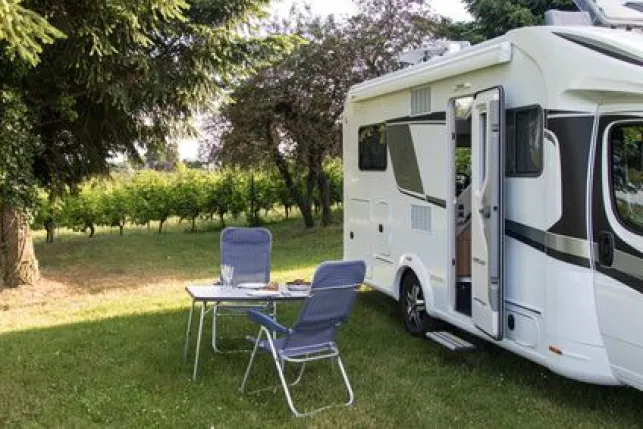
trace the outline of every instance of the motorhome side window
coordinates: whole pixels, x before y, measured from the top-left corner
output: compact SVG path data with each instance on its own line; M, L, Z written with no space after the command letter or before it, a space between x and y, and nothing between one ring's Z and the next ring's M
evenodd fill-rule
M506 127L507 132L506 147L506 175L510 177L536 177L541 174L543 165L543 116L542 109L538 106L524 108L508 111Z
M377 124L359 128L359 169L363 171L385 171L387 168L387 155L386 124Z
M611 179L616 210L623 223L640 233L643 232L643 123L625 123L612 126L609 136L612 163L611 170Z

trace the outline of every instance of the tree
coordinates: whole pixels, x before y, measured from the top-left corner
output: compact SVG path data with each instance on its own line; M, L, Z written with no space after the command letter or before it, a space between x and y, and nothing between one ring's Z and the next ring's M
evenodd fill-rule
M171 188L166 175L154 171L146 170L136 174L126 189L130 206L128 210L132 217L133 222L140 225L149 225L151 221L159 221L159 226L158 233L162 233L163 226L166 221L173 213L173 198Z
M36 156L41 149L41 142L31 131L31 123L27 106L18 92L10 89L0 89L0 201L1 205L0 218L0 267L2 271L2 280L5 285L16 286L22 283L35 283L40 277L30 232L28 212L36 202L36 180L31 167Z
M444 19L440 34L452 40L468 40L475 43L503 35L511 29L527 26L541 25L544 21L544 14L548 9L571 10L577 10L573 0L541 0L535 1L513 0L463 0L468 10L475 20L470 23L452 22Z
M99 208L100 224L111 227L118 227L121 237L124 233L124 229L127 219L130 214L129 210L130 206L128 199L128 194L121 182L107 183L100 196Z
M263 69L256 75L237 86L231 96L234 102L223 106L219 115L210 122L210 139L205 142L212 157L219 161L244 165L264 165L269 161L278 169L308 228L314 225L311 204L316 197L322 205L322 225L331 223L331 193L329 181L323 167L325 158L341 156L341 116L346 95L353 84L401 68L396 56L406 49L419 45L425 39L432 17L428 4L423 0L362 0L357 2L361 12L345 22L338 22L332 16L327 19L296 17L295 24L285 30L296 33L308 41L277 64ZM306 185L302 193L289 167L290 162L306 170Z
M191 220L191 231L196 233L196 219L200 214L204 206L205 194L204 177L200 172L183 167L173 178L170 189L172 202L173 212L181 218L186 218Z
M77 192L63 200L62 211L61 217L64 226L75 231L89 231L89 238L93 238L95 233L95 227L100 223L101 217L101 205L103 194L103 184L97 181L90 181L83 184Z
M0 146L0 158L13 160L16 138L30 142L20 159L22 173L18 177L3 171L17 172L16 164L0 165L3 170L0 247L4 284L11 286L34 282L39 275L28 228L27 215L30 199L11 197L16 184L22 185L29 178L31 188L38 183L60 196L68 186L73 187L88 177L108 172L108 160L115 154L124 153L135 159L139 157L137 145L162 148L168 139L189 132L187 124L194 109L207 108L221 91L241 76L252 72L253 67L271 59L275 52L289 47L289 40L278 36L254 37L238 28L252 29L251 20L260 14L267 0L150 0L143 2L124 0L27 0L21 1L3 1L0 22L0 38L6 41L4 53L0 58L0 90L6 95L2 101L11 114L3 116Z

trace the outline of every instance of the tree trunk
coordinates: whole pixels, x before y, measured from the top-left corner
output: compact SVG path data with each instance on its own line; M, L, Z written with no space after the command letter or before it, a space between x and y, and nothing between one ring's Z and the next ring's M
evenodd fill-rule
M225 215L221 214L219 216L221 227L222 229L226 227L225 226L224 216Z
M279 150L278 146L271 144L271 146L273 153L273 158L278 169L285 183L286 187L289 191L294 201L302 214L304 222L306 228L311 228L315 226L315 224L311 209L310 200L306 200L299 191L288 168L288 164ZM266 136L269 142L273 140L271 125L268 123Z
M47 235L46 238L46 243L49 244L54 242L55 222L54 224L53 219L48 219L45 223L45 227Z
M289 219L289 206L285 205L287 206L284 206L285 211L285 215L286 219Z
M192 220L192 227L191 232L196 232L196 217L192 217L191 222Z
M161 234L162 232L163 225L165 221L164 219L162 220L160 220L159 225L158 233Z
M331 198L330 197L330 187L328 178L326 174L322 169L317 176L318 180L318 186L320 197L322 212L322 221L321 219L322 226L328 226L332 224Z
M0 223L0 266L2 269L2 278L4 286L9 287L17 287L25 284L34 285L40 278L40 274L38 264L35 253L27 216L7 205L3 205Z
M315 172L309 167L309 172L307 176L306 183L306 198L309 205L313 206L314 210L316 215L317 211L314 201L314 197L313 193L314 193L316 179Z
M93 223L87 223L86 225L86 229L89 229L90 233L89 234L89 238L93 238L95 233L95 228Z
M122 236L124 235L124 226L121 222L119 225L119 235Z

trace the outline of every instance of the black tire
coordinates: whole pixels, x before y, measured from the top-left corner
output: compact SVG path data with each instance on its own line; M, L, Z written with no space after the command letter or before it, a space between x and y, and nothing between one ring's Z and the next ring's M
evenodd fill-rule
M402 320L407 331L414 336L423 336L428 331L437 329L440 325L440 321L430 316L426 311L424 299L421 285L417 277L412 271L408 271L402 279L401 286L400 303Z

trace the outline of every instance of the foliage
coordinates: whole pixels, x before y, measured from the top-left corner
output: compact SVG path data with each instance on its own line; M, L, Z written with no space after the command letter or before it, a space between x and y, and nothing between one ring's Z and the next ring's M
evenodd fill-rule
M427 36L427 24L433 19L428 3L423 0L364 0L357 2L361 12L346 21L338 21L332 16L324 20L298 15L291 17L292 24L279 27L279 31L294 33L308 41L275 65L261 69L256 75L237 86L231 96L234 101L223 106L218 116L212 119L209 126L210 138L203 143L212 159L228 164L262 166L272 165L281 175L294 203L299 207L307 227L314 224L310 207L313 200L321 201L323 210L322 224L330 223L330 186L323 167L325 158L341 156L341 117L348 90L354 84L399 68L397 55L406 49L420 44ZM302 191L289 167L293 163L304 172L306 184Z
M0 89L0 204L7 205L20 209L27 209L32 207L36 201L36 179L30 166L41 148L40 141L32 132L28 109L19 93L10 89Z
M548 9L571 10L578 10L572 0L463 0L468 10L475 20L470 23L452 22L448 20L443 20L441 35L453 40L467 40L476 43L492 38L500 36L512 29L520 27L539 25L544 22L544 14Z
M329 159L325 162L324 169L329 179L330 189L331 204L341 204L343 201L343 164L340 159L336 158L334 159Z
M471 176L471 148L456 148L456 157L455 161L456 165L456 173L467 176Z
M93 235L94 228L99 222L101 218L101 198L103 193L102 184L96 181L90 181L82 185L77 193L68 197L63 200L61 213L62 225L75 231L84 231L89 228L91 231L90 236Z
M257 35L252 20L261 15L267 0L152 0L144 2L132 2L128 0L80 0L75 2L26 0L19 4L15 1L4 2L12 10L20 8L22 15L46 17L51 27L59 30L56 34L49 30L51 44L41 52L36 67L23 67L10 56L0 56L0 83L14 89L24 100L35 134L41 139L43 147L30 168L43 185L59 193L93 175L108 172L108 159L117 153L124 153L138 160L137 145L165 151L166 137L191 133L191 113L196 109L208 108L226 86L272 58L274 53L290 47L291 39L275 35ZM0 18L0 31L11 31ZM67 37L53 40L53 36L63 34ZM45 21L37 23L45 29Z
M4 42L4 53L11 60L21 59L31 66L35 66L39 62L39 57L43 50L43 45L52 43L57 39L64 38L64 34L51 25L44 17L27 8L21 6L21 0L0 0L0 42Z
M130 183L126 184L127 188L128 198L130 202L130 215L133 222L140 225L148 224L152 221L159 221L159 232L162 232L163 223L173 214L173 204L174 200L171 193L171 186L168 182L167 176L153 171L143 171L136 174Z
M72 192L66 194L60 199L52 199L51 195L41 190L35 210L34 229L57 225L80 231L89 228L91 232L95 226L119 227L121 234L128 222L139 225L148 225L152 222L159 222L159 233L163 228L163 224L172 216L191 220L192 230L196 230L196 219L217 216L224 227L226 215L236 218L245 213L251 224L261 224L261 210L266 215L277 206L291 207L292 203L287 197L290 193L284 192L283 179L274 170L262 171L243 171L236 169L222 169L212 172L190 169L181 165L177 172L162 172L151 170L140 171L132 176L121 174L109 178L93 179L82 184ZM334 204L341 202L341 193L343 185L342 166L340 160L331 160L323 167L330 179ZM305 180L298 180L297 187L305 187Z
M118 226L122 234L129 212L130 207L128 198L129 196L125 188L118 183L108 183L101 195L100 208L100 224L108 226Z
M194 111L209 109L232 83L272 59L275 53L290 49L292 38L257 32L253 21L263 15L269 0L46 0L0 0L0 41L3 49L0 56L0 88L23 105L20 115L13 117L16 127L4 128L0 137L0 155L9 165L1 165L3 181L3 212L26 219L20 211L36 199L24 197L33 177L54 196L59 196L91 177L109 172L109 160L120 153L140 162L138 148L164 148L172 137L189 134L193 130L191 119ZM37 262L30 249L32 245L27 226L22 222L10 222L5 229L12 238L10 246L0 246L4 279L9 272L19 273L14 283L30 282L37 277ZM41 150L35 152L30 145L13 145L12 134L26 140L41 142ZM167 212L159 208L154 215L162 224ZM19 169L14 157L21 150ZM82 223L80 218L70 219L71 224ZM80 196L76 202L82 207L85 200ZM96 219L87 220L91 230Z
M200 214L204 206L205 194L205 181L203 176L200 172L183 168L175 176L169 189L174 214L182 218L190 219L192 222L192 231L196 230L195 220Z

